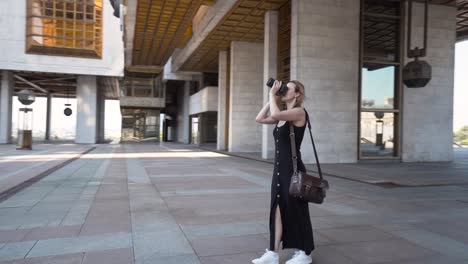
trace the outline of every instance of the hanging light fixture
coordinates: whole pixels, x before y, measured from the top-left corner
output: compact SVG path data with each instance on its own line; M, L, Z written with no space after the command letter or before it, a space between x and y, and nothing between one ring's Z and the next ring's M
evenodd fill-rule
M414 58L414 60L406 64L403 69L403 83L409 88L419 88L424 87L428 84L432 77L432 69L430 65L426 61L418 59L426 56L427 52L427 42L428 20L428 0L425 0L424 23L424 34L423 38L424 42L424 46L421 50L418 46L411 50L412 26L412 8L413 0L409 0L408 15L408 27L407 31L408 33L407 39L408 37L407 52L408 58Z
M70 107L72 105L69 102L69 89L67 89L67 103L65 104L64 115L66 116L70 116L72 113L72 111Z

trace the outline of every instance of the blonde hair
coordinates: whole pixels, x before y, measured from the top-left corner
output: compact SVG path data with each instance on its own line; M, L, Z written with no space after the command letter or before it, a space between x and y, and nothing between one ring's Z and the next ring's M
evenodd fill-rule
M293 83L295 86L295 92L301 94L297 97L295 105L293 106L294 108L299 107L303 107L304 102L305 98L305 89L303 84L299 81L295 80L292 80L287 83ZM276 100L277 100L277 104L280 110L282 111L287 109L286 103L281 100L281 97L277 97Z
M296 103L295 103L294 107L303 107L304 102L305 98L305 89L303 84L300 81L294 80L289 81L289 82L294 84L295 86L295 92L298 93L299 93L299 95L296 99Z

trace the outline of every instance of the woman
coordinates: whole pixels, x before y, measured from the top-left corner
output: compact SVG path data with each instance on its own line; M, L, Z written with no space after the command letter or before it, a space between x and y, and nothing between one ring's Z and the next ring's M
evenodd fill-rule
M274 169L271 188L271 202L269 223L270 231L270 248L259 258L251 261L255 264L279 264L279 258L278 253L281 241L282 243L282 248L295 248L297 249L291 259L286 262L286 264L307 264L312 263L312 258L311 253L314 248L313 236L308 207L308 203L293 198L288 195L291 178L293 171L290 138L290 128L289 123L293 124L297 149L298 170L305 171L305 167L301 158L300 147L305 131L308 116L303 107L304 95L304 85L298 81L291 81L287 84L288 90L282 97L276 95L282 83L276 80L270 91L270 100L257 115L256 121L263 124L276 124L273 134L275 141L275 158ZM268 117L268 110L270 114Z

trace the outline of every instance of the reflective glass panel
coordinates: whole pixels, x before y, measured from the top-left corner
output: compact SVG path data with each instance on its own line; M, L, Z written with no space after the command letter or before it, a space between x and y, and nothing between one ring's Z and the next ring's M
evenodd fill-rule
M396 114L392 113L374 112L361 112L361 130L360 141L361 157L394 157L394 141L395 143L394 131L395 125L397 121Z
M381 65L375 64L373 65L369 64L365 64L362 70L362 84L361 103L361 107L364 108L393 109L395 105L394 103L395 89L395 72L396 68L395 66Z

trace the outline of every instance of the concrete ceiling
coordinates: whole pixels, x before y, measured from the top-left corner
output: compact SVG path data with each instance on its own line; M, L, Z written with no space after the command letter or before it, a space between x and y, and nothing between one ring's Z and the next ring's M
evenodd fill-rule
M239 0L218 25L206 38L198 48L193 53L186 62L182 65L181 70L188 71L217 72L218 55L218 51L228 49L231 41L242 41L259 42L263 41L264 33L264 15L267 10L277 10L289 0Z
M162 70L165 64L176 48L183 48L192 35L192 21L200 6L213 4L214 0L139 0L137 1L128 1L128 14L127 25L131 27L130 32L126 31L130 38L127 42L127 55L126 68L128 72L158 73ZM129 41L133 42L128 45Z
M126 1L128 8L126 26L126 68L127 72L157 74L162 71L165 64L177 48L183 48L192 36L192 21L202 5L213 5L216 0L139 0L137 1ZM263 41L264 14L267 10L278 9L289 0L237 0L233 6L216 26L189 56L183 63L179 70L199 72L216 72L218 51L228 49L231 41L244 41L259 42ZM468 38L468 0L430 0L431 4L456 5L458 9L457 22L457 40Z
M458 12L457 17L457 38L459 41L468 39L468 0L459 0L457 3Z

